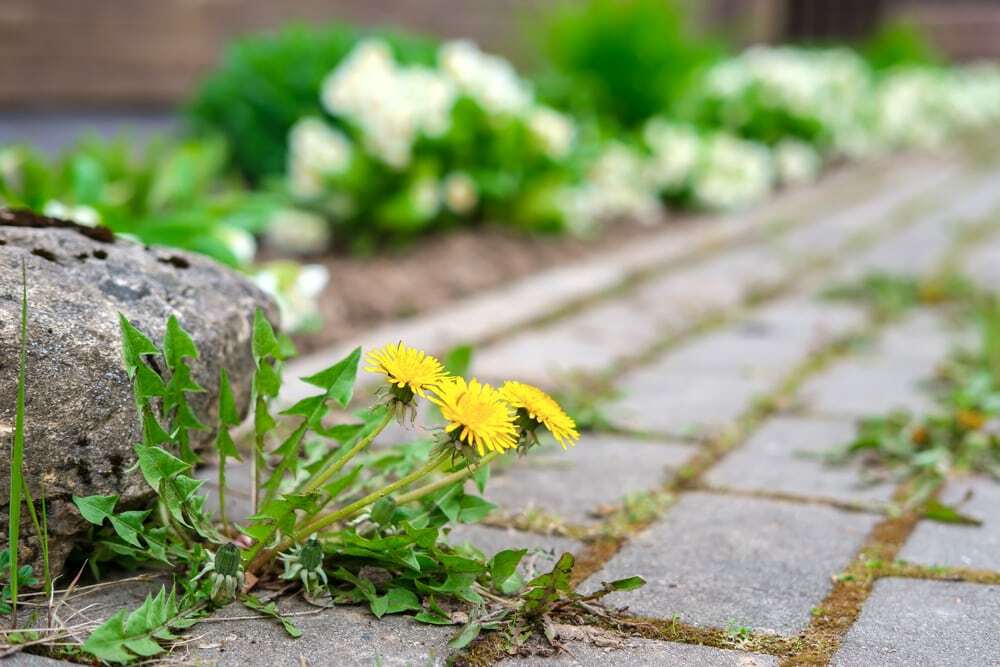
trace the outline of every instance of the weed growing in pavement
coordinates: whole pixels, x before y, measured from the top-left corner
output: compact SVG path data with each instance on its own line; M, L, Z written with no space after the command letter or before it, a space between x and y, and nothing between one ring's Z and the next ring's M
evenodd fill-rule
M978 329L979 338L977 347L958 351L943 365L934 395L937 405L932 413L921 415L900 412L861 421L857 438L848 445L826 452L827 460L836 463L859 458L864 464L863 473L868 477L887 477L911 481L913 490L908 501L910 508L924 505L944 480L955 473L974 472L1000 479L1000 300L992 296L975 295L967 292L959 304L968 309ZM946 521L967 521L953 509L932 501L926 510L935 518Z
M450 546L445 538L453 524L480 522L494 507L482 498L490 463L512 452L525 454L537 445L540 432L547 431L565 448L579 438L574 424L555 401L536 388L511 382L498 389L448 372L468 367L468 352L449 354L447 367L429 355L398 342L367 354L368 370L385 378L372 406L355 412L352 423L331 423L331 410L351 404L361 352L360 347L330 367L303 379L319 391L277 414L273 405L281 387L282 365L293 353L258 310L253 323L252 444L250 453L254 513L243 522L226 515L223 490L218 518L210 513L193 468L199 461L191 433L206 430L189 403L190 394L205 391L193 378L199 352L191 337L172 316L161 345L157 345L125 317L120 317L124 362L132 387L143 436L135 447L138 469L156 494L155 508L119 509L117 496L76 496L73 503L92 528L85 550L95 574L108 565L153 568L175 578L133 611L120 610L91 632L81 647L54 649L58 656L75 649L102 661L125 663L156 656L212 610L236 601L279 622L291 637L302 634L274 603L253 596L254 588L275 584L301 592L314 604L349 603L366 605L376 617L405 612L427 624L466 624L451 645L462 648L484 630L499 631L519 642L552 623L595 611L606 593L642 586L639 577L609 583L592 595L578 596L568 584L574 561L565 553L552 571L524 582L518 570L526 550L503 550L489 559L473 548ZM437 406L444 423L431 436L391 450L371 448L377 437L394 419L408 424L423 400ZM242 456L228 430L240 422L227 374L219 377L217 453L221 463ZM30 583L31 571L25 571L19 582Z
M952 273L943 273L927 278L920 278L882 273L871 273L857 282L836 286L823 292L823 297L832 300L844 300L864 303L873 313L876 318L883 321L893 319L919 306L963 302L975 293L975 289L967 279L960 275Z

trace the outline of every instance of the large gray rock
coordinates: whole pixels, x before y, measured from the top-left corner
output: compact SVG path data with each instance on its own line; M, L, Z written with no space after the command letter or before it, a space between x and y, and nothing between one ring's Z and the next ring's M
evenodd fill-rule
M192 403L204 423L214 425L219 367L228 369L241 412L248 406L253 365L250 349L253 312L260 305L276 321L275 306L262 292L237 274L205 258L170 249L152 248L58 221L0 209L0 491L1 548L6 546L9 487L9 457L13 430L18 363L22 262L26 265L29 298L25 474L36 501L45 489L50 535L50 559L55 569L60 569L76 538L87 527L72 503L72 495L117 494L120 508L138 507L151 500L151 492L136 468L133 446L139 436L131 386L122 365L118 312L124 313L132 323L160 344L168 316L175 315L198 345L202 358L192 364L195 378L208 391L194 396ZM37 544L25 516L23 531L32 534L22 548L22 558L28 562L38 558ZM211 433L198 433L194 445L207 445Z

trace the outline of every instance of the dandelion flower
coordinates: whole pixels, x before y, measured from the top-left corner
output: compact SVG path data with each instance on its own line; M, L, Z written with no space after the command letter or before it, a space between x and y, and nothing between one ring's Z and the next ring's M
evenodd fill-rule
M564 449L580 438L574 421L551 396L534 386L514 381L506 381L500 390L501 398L517 411L520 421L530 420L527 425L529 431L540 425L545 427Z
M428 399L439 407L446 422L445 431L452 434L456 441L475 448L481 457L487 450L498 453L517 447L518 431L514 422L514 416L506 403L501 400L500 392L488 384L481 384L474 378L468 383L462 377L450 377L431 388L432 395Z
M366 371L385 375L396 399L403 403L410 403L414 395L426 397L426 390L436 385L448 376L440 361L424 352L407 346L400 342L393 344L387 344L383 348L367 353L367 360L370 365L365 367Z

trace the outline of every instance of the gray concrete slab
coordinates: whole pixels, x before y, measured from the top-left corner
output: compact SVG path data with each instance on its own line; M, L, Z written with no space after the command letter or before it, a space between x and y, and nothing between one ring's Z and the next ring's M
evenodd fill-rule
M993 479L980 477L951 481L941 496L942 502L956 506L962 513L978 519L983 522L981 526L949 524L925 520L921 521L899 554L901 559L921 564L995 570L1000 571L1000 483Z
M508 512L526 513L536 509L574 523L593 523L599 519L592 514L598 510L618 505L627 494L657 489L669 479L673 471L695 453L693 445L635 439L619 436L586 434L574 448L564 451L554 445L532 452L523 459L512 460L510 465L497 467L486 488L486 498Z
M831 664L836 667L868 667L872 665L883 667L912 667L918 665L941 667L994 667L1000 663L1000 587L961 583L889 578L878 580L858 619L846 635Z
M853 420L844 420L783 416L778 416L767 421L740 447L726 456L724 460L710 470L704 481L710 485L745 491L776 492L843 501L884 502L891 498L895 486L889 483L869 484L861 481L857 464L833 465L824 463L819 455L834 448L851 442L857 434Z
M551 657L508 658L496 664L507 667L545 667L551 666L580 667L604 667L611 665L622 667L660 667L669 666L700 667L770 667L779 664L776 657L696 645L641 639L626 639L621 647L608 648L579 643L567 644L567 653Z
M584 591L594 589L602 582L639 574L647 580L645 588L608 597L610 603L628 606L633 613L667 619L677 615L685 622L724 629L734 622L761 632L792 634L802 630L809 622L811 609L821 602L831 587L831 577L847 565L875 523L876 517L839 511L825 507L698 493L685 494L660 522L632 539L605 567L581 586Z

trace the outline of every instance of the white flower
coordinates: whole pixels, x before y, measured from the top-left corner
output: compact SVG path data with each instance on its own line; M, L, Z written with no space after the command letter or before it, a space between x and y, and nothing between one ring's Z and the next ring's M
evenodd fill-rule
M784 184L795 185L814 182L819 174L822 164L818 153L807 143L791 139L785 139L777 144L774 149L774 160L779 180Z
M646 145L652 150L652 156L649 162L648 171L651 181L659 190L668 192L680 189L687 183L700 158L702 142L697 132L690 126L675 124L656 118L648 122L644 128L643 135Z
M585 182L578 187L565 190L560 199L560 205L567 227L578 233L587 233L600 223L620 219L628 219L644 224L652 224L662 219L663 209L654 187L648 180L645 161L641 155L624 144L612 142L604 150L591 167Z
M509 62L500 57L484 53L472 42L461 40L444 43L440 48L438 57L441 67L462 92L473 99L488 112L497 113L519 114L526 111L532 105L533 97L530 87L522 80Z
M269 221L266 233L267 242L281 252L302 255L323 252L329 245L331 238L330 225L322 216L296 208L284 208L275 212Z
M770 153L765 146L742 140L724 133L718 133L707 140L703 158L693 176L692 189L696 200L708 208L728 210L742 207L760 200L770 191L774 183L774 172Z
M391 167L401 170L408 166L412 158L412 146L421 134L431 137L439 136L450 128L451 112L457 94L453 83L438 71L420 66L401 67L394 60L387 44L383 40L370 39L360 42L326 79L322 85L321 100L329 114L346 119L360 130L365 148Z
M226 246L240 265L248 265L254 258L257 251L257 244L253 234L241 228L229 226L219 226L212 231L212 235Z
M317 300L329 280L329 274L326 268L320 265L302 265L286 261L276 261L259 266L253 277L255 283L264 291L271 295L279 306L282 328L287 331L297 331L315 323L318 317Z
M540 142L546 155L553 160L561 160L567 157L571 150L576 133L576 129L571 119L566 115L544 106L535 106L528 117L528 126L532 133Z
M101 217L97 210L89 206L83 205L68 205L56 200L50 200L44 205L43 214L50 217L57 218L74 222L80 225L91 227L97 226L101 221Z
M444 179L443 186L443 196L445 204L449 210L458 215L463 215L472 211L478 203L478 191L475 181L467 174L463 172L453 172Z
M293 193L302 197L316 197L323 193L325 177L341 174L349 167L353 152L350 140L341 132L329 126L319 118L309 117L297 122L289 131L288 169L290 188Z

